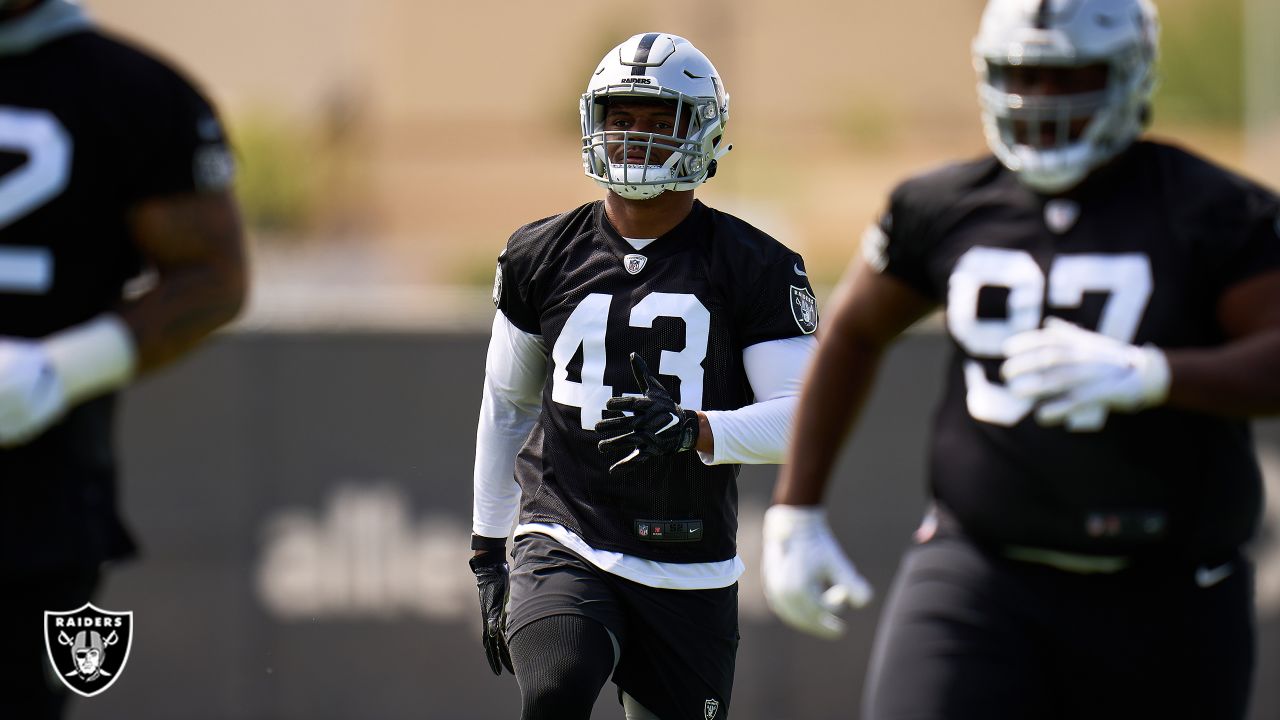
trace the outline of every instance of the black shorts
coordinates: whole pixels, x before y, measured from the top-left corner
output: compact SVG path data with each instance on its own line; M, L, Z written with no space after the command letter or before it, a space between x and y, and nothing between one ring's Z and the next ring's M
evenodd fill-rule
M663 720L724 720L728 716L738 643L737 585L709 590L673 590L648 587L602 571L547 536L532 533L515 539L507 631L508 640L532 621L555 615L578 615L602 623L618 641L622 653L612 678L619 688Z
M1010 558L952 534L912 548L905 557L881 619L866 686L863 717L869 720L951 720L1153 718L1239 719L1244 717L1253 663L1252 568L1238 555L1201 569L1188 565L1138 565L1112 573L1080 574Z

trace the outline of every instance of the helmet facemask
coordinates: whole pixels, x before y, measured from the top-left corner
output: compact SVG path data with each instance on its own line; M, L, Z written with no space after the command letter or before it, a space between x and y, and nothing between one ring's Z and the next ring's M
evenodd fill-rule
M715 100L693 97L659 86L611 85L589 91L582 96L583 113L583 160L586 173L620 195L629 199L648 199L668 190L690 190L705 181L714 170L717 143L723 131L723 119ZM628 100L665 102L672 108L676 123L670 134L651 132L610 130L604 126L610 102L624 102Z
M991 30L984 29L974 43L974 63L979 75L978 89L987 143L999 160L1031 188L1046 193L1063 192L1078 184L1092 171L1125 150L1140 135L1148 115L1148 102L1154 85L1155 17L1133 12L1132 25L1117 29L1114 24L1097 27L1089 23L1120 16L1122 6L1141 7L1142 3L1122 0L1083 0L1063 3L1061 27L1030 27L996 17Z

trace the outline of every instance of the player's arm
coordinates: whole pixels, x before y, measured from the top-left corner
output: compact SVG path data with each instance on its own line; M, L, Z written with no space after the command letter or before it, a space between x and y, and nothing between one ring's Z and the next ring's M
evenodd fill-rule
M235 318L244 303L247 286L247 266L240 215L231 191L227 190L156 197L140 201L130 212L129 221L136 247L155 274L155 285L138 299L123 304L118 311L131 333L136 352L136 369L141 374L181 357L218 328Z
M900 334L936 307L934 302L891 275L875 272L859 256L835 292L820 329L818 349L806 375L796 411L791 440L774 494L774 503L792 505L820 505L826 483L842 443L862 409L884 352Z
M520 490L514 479L514 459L540 414L540 397L546 371L547 351L542 338L519 329L500 311L495 314L486 362L486 373L477 432L476 455L473 479L473 531L471 547L474 552L469 564L476 577L483 624L482 641L488 662L495 675L500 675L503 667L513 673L509 652L504 639L505 607L509 584L505 545L518 509Z
M245 293L245 263L240 221L231 193L222 191L161 196L145 200L133 208L128 219L137 248L156 273L155 285L146 294L89 320L36 340L0 338L0 446L18 446L38 436L76 405L124 386L135 376L180 356L239 312Z
M477 431L476 455L473 478L473 534L482 542L487 538L493 547L502 547L513 525L518 508L520 490L514 479L515 458L541 412L541 394L546 375L547 349L541 336L528 333L518 328L500 311L495 313L486 362L486 372ZM481 552L487 548L473 548Z
M743 350L743 364L757 402L731 411L686 411L678 405L637 354L631 356L632 369L643 396L614 398L605 405L607 409L631 414L602 420L595 426L604 438L597 444L601 452L624 451L624 456L610 467L610 473L624 472L650 458L696 449L703 464L767 464L782 462L798 396L803 371L813 353L816 343L811 335L801 336L754 343Z
M762 573L766 598L772 611L794 628L823 638L835 638L843 632L844 622L834 612L845 603L859 608L870 601L872 590L840 548L829 528L821 500L840 447L861 411L885 351L900 334L935 307L935 303L894 276L876 272L859 257L835 294L821 331L818 349L806 376L796 413L791 442L774 493L774 504L765 513L763 533L764 540Z
M1205 412L1241 416L1252 416L1280 414L1280 271L1274 271L1250 279L1231 287L1222 296L1217 307L1219 322L1230 341L1215 348L1170 350L1166 353L1170 370L1170 381L1167 403L1172 406Z
M1004 346L1007 359L1000 370L1014 393L1040 401L1036 413L1037 421L1048 426L1067 422L1077 413L1098 408L1132 412L1160 404L1201 412L1245 417L1280 413L1280 372L1276 372L1280 349L1280 271L1270 271L1230 286L1220 296L1216 311L1227 342L1213 347L1164 349L1149 345L1140 347L1052 318L1041 328L1011 337Z
M804 373L816 351L817 341L811 334L753 344L743 350L743 365L756 402L736 410L698 412L702 426L696 447L701 460L707 465L727 463L754 464L777 464L783 461L800 392Z

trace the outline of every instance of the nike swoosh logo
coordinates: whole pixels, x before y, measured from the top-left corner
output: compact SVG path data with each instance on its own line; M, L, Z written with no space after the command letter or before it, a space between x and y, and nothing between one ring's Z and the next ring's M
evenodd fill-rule
M675 426L679 424L680 420L678 416L673 413L669 413L671 417L671 421L666 425L656 432L655 434L660 434Z
M807 273L799 267L798 263L793 266L794 273L800 276L807 277Z
M1211 568L1205 566L1197 567L1195 575L1195 581L1198 586L1202 588L1209 588L1221 582L1231 575L1234 571L1234 567L1232 563L1228 562L1219 566Z

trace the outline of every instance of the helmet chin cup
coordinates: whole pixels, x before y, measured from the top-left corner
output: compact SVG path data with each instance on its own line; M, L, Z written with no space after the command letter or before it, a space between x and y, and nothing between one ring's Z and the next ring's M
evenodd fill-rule
M670 182L670 170L664 166L609 163L608 171L609 180L607 184L608 189L624 198L632 200L645 200L653 198L668 190L675 188L675 183Z
M1022 182L1036 191L1047 194L1054 194L1064 192L1079 184L1087 175L1091 169L1089 162L1091 151L1090 147L1083 143L1074 143L1065 147L1048 150L1038 149L1023 145L1013 147L1015 171Z

